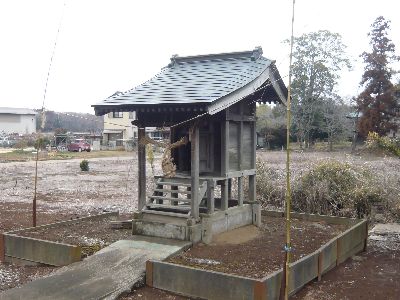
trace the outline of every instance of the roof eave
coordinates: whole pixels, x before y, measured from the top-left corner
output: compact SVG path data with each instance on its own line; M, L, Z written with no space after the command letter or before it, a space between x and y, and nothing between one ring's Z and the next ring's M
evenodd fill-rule
M285 85L284 84L281 78L274 75L278 74L276 69L274 65L275 61L271 61L269 65L265 69L259 76L247 84L231 93L220 98L209 105L207 110L210 115L213 115L242 100L250 95L255 93L266 81L270 80L272 87L276 93L279 98L279 101L286 106L285 91L287 95L287 90L282 88L281 84Z

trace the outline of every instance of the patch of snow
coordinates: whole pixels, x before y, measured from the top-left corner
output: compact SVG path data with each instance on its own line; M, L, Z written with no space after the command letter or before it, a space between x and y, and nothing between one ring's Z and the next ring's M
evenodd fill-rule
M222 263L219 262L214 260L208 259L193 258L189 258L188 260L193 263L199 264L214 265L218 265Z
M0 266L0 286L6 286L14 283L19 281L19 274L8 268L4 268L3 266Z

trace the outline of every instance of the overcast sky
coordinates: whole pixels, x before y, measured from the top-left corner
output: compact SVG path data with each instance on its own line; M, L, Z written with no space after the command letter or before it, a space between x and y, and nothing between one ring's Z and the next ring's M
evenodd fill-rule
M103 100L116 91L125 91L147 80L168 63L171 55L176 54L180 56L249 50L262 45L265 57L276 60L278 68L282 76L288 75L288 47L281 42L290 37L291 0L237 1L206 0L198 1L183 0L153 1L109 1L61 0L35 1L1 0L0 5L0 106L36 108L41 108L49 64L59 24L62 20L48 85L45 107L49 110L94 113L90 105ZM390 36L397 47L396 52L400 55L400 2L395 0L366 0L362 1L340 0L333 1L321 0L296 0L295 35L325 29L341 34L344 42L348 47L347 51L355 67L352 71L343 71L338 93L344 97L353 96L360 92L359 84L363 68L359 54L370 49L367 34L373 21L380 15L392 21Z

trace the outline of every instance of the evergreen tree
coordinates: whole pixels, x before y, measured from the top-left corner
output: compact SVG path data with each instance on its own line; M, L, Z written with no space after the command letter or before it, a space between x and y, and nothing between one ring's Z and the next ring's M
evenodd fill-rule
M395 120L396 109L398 105L394 95L395 90L391 80L394 71L389 67L390 63L400 59L395 54L395 46L388 37L388 32L390 28L390 21L386 20L381 16L376 19L372 25L372 31L367 35L371 38L370 43L372 47L372 53L363 52L361 56L366 64L364 73L360 84L365 87L364 91L358 96L357 103L358 109L361 115L358 125L359 134L363 137L366 137L370 131L376 132L380 135L385 135L391 130L396 130L397 126Z

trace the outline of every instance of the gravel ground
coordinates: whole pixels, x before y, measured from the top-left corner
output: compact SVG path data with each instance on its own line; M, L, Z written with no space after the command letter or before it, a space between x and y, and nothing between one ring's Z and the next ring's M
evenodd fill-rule
M114 157L110 158L99 158L89 159L90 172L82 172L79 167L80 159L76 159L64 161L40 161L38 167L38 179L37 190L38 208L49 214L57 214L65 212L81 215L108 210L118 210L122 213L130 213L135 209L137 202L137 159L126 157ZM31 203L34 191L34 162L0 163L0 188L2 192L0 196L0 203ZM152 187L152 177L148 176L148 188ZM148 174L151 175L151 167L147 165Z
M119 210L121 214L129 215L134 211L137 203L137 164L136 153L132 153L131 157L89 158L90 172L81 172L79 168L80 159L45 161L40 161L38 171L38 224L44 224L92 214L97 214L106 210ZM34 161L24 162L0 163L0 232L31 226L31 210L34 185ZM393 157L355 156L339 152L319 152L303 153L297 152L292 154L292 180L306 171L311 165L323 160L334 159L351 163L370 170L375 175L380 178L383 186L392 199L400 199L400 160ZM10 288L51 272L52 268L40 267L17 267L4 264L0 264L0 290ZM258 152L258 157L267 161L276 173L275 185L284 185L285 152ZM385 256L377 256L375 263L389 266L398 264L398 255L392 251ZM151 167L147 164L148 190L152 188L152 179ZM156 176L161 174L159 158L156 162ZM380 272L390 277L390 268ZM361 275L354 272L354 280L359 280Z
M90 172L80 172L79 164L82 159L39 161L38 168L37 221L38 225L45 224L96 214L110 210L119 210L123 218L129 218L137 206L137 166L136 153L131 153L133 158L127 157L94 158L89 160ZM18 162L0 163L0 233L32 226L32 202L34 190L34 161ZM7 264L0 264L0 290L11 288L52 272L55 268L43 266L30 267L24 266L14 266ZM148 189L152 188L151 168L148 164ZM156 171L160 172L160 165L156 164Z

